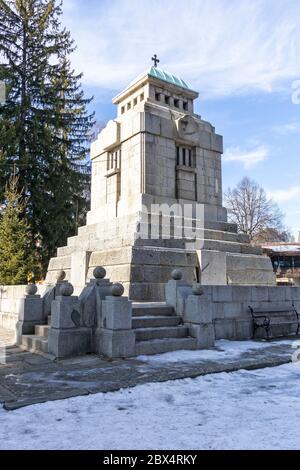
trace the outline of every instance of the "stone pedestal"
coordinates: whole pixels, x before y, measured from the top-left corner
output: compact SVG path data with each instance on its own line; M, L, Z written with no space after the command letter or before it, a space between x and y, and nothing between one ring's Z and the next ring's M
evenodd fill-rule
M135 355L135 335L132 329L132 303L125 297L108 296L102 303L102 312L101 327L99 337L99 352L104 355L111 358L118 357L130 357Z
M193 292L190 285L184 281L170 280L166 285L165 289L166 299L166 303L171 306L173 306L178 316L179 315L183 315L185 299Z
M201 349L213 347L215 342L215 336L214 327L212 322L213 318L213 304L210 302L202 299L200 295L190 295L186 300L185 305L185 309L183 318L185 324L189 326L190 335L197 339L197 348Z
M58 358L68 357L74 355L83 354L91 352L91 329L83 326L80 304L79 300L77 296L59 296L52 302L51 315L51 328L49 332L48 344L49 346L49 353Z
M16 330L16 340L17 344L21 344L22 340L22 335L34 334L35 325L40 324L44 324L45 320L43 308L43 300L40 295L26 295L21 301L21 305L19 313L19 319L17 323Z

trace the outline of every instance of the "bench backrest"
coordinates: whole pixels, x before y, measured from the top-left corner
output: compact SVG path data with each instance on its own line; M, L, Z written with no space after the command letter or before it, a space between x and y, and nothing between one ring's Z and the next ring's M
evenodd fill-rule
M278 314L283 314L296 316L297 319L299 319L299 315L295 307L293 306L286 307L270 308L271 309L263 308L256 308L249 305L248 308L253 318L260 316L270 316Z

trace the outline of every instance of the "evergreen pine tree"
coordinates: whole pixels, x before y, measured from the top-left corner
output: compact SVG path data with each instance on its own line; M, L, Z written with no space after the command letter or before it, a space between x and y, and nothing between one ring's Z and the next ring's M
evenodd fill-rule
M0 285L23 284L27 284L28 276L32 269L32 259L29 252L28 241L28 234L29 228L25 221L24 215L25 211L25 203L21 195L18 191L18 178L12 177L6 187L5 194L5 202L0 213Z
M28 211L27 216L29 225L32 251L38 252L44 274L49 258L55 254L55 247L64 245L68 236L75 234L76 219L87 209L84 194L88 176L81 168L87 161L89 132L93 124L93 115L89 114L87 108L91 100L85 98L80 84L81 74L76 74L71 66L69 57L75 48L69 32L61 26L62 2L55 0L0 0L0 54L3 58L0 68L0 78L5 79L7 86L7 100L5 105L0 107L0 144L2 148L0 186L0 197L14 164L17 169L19 188L24 188L24 195L28 201Z

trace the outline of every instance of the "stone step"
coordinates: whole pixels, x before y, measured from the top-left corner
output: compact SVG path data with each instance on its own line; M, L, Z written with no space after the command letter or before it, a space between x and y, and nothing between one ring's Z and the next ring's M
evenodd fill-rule
M48 338L48 334L50 329L50 325L36 325L35 328L35 335L46 338Z
M165 239L159 238L161 239L141 238L137 238L135 242L135 246L142 246L161 247L183 249L185 248L185 239L173 238L169 239Z
M219 230L223 232L228 232L237 233L237 225L233 223L228 222L214 221L205 221L204 226L205 224L205 228L213 230Z
M185 338L179 338L157 339L149 341L137 341L136 344L135 351L137 356L142 355L150 355L168 352L180 350L192 350L197 349L197 339L190 337Z
M137 317L133 317L132 320L132 325L133 329L144 328L177 326L179 325L181 321L181 317L177 316L139 316Z
M57 248L57 257L66 256L70 256L76 249L76 247L72 246L63 246L65 247L61 247Z
M202 249L207 250L219 251L224 252L239 254L255 254L260 255L262 250L258 247L254 247L249 244L237 242L234 242L218 240L205 239L203 244Z
M22 341L21 346L25 349L33 352L38 351L46 353L48 353L48 341L45 337L34 335L22 335Z
M185 326L177 326L173 327L167 327L145 328L140 328L135 330L136 341L146 341L155 339L172 338L183 338L188 336L189 329Z
M162 302L152 302L147 303L141 302L134 303L132 304L133 312L132 310L133 316L168 316L173 315L175 314L174 309L173 307L169 306Z

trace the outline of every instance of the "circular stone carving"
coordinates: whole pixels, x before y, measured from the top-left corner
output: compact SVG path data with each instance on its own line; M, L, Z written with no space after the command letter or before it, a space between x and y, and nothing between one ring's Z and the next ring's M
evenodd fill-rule
M34 284L28 284L26 287L26 291L27 295L34 295L36 294L38 289L36 285Z
M106 270L101 266L98 266L94 268L93 273L95 279L101 279L105 278L106 274Z
M192 290L194 295L203 295L204 293L204 291L201 285L202 284L196 283L194 285L193 283Z
M112 296L118 296L118 297L123 295L124 291L124 289L123 285L119 283L116 283L111 286L111 292Z
M73 294L74 290L74 289L71 283L67 282L63 284L62 285L60 288L60 292L59 290L60 295L65 296L71 296Z
M182 271L179 269L174 269L171 274L172 279L175 280L181 280L183 276Z
M57 282L60 282L64 280L66 276L66 274L64 270L61 270L57 273L56 278Z

